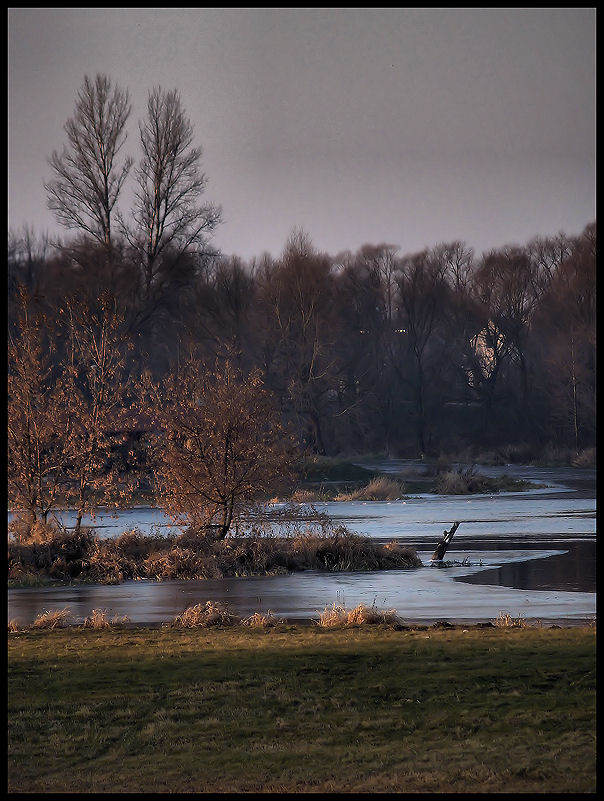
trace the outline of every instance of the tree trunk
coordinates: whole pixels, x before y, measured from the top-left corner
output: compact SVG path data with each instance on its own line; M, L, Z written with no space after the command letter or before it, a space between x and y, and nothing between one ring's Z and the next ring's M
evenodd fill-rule
M449 531L445 530L443 533L443 538L438 544L435 551L432 556L432 561L442 561L446 551L453 537L453 536L460 524L459 522L455 522Z

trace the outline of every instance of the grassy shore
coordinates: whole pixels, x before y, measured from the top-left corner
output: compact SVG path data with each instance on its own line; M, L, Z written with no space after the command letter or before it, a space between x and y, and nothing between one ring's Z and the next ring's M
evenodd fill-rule
M121 627L100 630L81 628L14 632L8 636L8 698L9 792L537 792L595 792L595 628L519 628L360 626L333 628L282 624L265 628L244 627L133 629Z

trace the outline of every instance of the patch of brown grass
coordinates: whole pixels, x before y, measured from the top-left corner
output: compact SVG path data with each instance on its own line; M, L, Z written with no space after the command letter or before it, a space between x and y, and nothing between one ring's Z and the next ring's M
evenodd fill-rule
M200 603L187 608L181 615L175 617L170 625L173 628L190 628L218 626L230 626L237 625L242 621L238 616L230 612L227 608L216 602L209 600L204 604Z
M294 491L290 498L291 502L298 504L306 504L315 502L321 499L321 493L310 489L303 489L301 488Z
M63 628L70 625L70 611L67 607L61 610L50 610L39 613L33 622L32 627L38 629L50 629Z
M120 616L116 615L111 619L105 609L93 609L90 615L86 617L83 624L85 628L104 629L117 625L122 625L128 622L130 619L126 616Z
M397 614L395 610L382 610L378 609L373 605L369 607L362 603L350 610L345 607L334 603L331 608L327 607L319 614L319 618L316 622L318 626L328 628L368 624L377 624L400 625L402 621Z
M366 486L358 488L348 493L344 493L337 496L335 500L340 501L353 501L357 500L370 501L387 501L398 500L404 495L405 489L404 483L397 481L386 476L378 476L371 480Z
M515 618L508 613L500 612L494 623L495 626L501 628L523 628L527 627L527 623L525 619L521 617L517 617Z
M288 622L284 619L275 617L270 610L266 613L256 612L241 621L242 625L254 628L268 628Z

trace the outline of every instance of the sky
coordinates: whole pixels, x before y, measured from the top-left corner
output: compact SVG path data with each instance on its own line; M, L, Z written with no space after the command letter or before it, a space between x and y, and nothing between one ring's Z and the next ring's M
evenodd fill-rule
M148 91L156 86L178 90L193 127L207 181L204 199L222 207L223 220L211 242L224 253L248 260L267 252L277 258L294 229L306 232L316 249L333 255L369 244L389 243L405 254L459 239L479 253L512 244L525 244L535 236L574 235L595 219L595 8L481 9L212 8L208 9L8 8L8 224L13 231L26 224L51 236L63 232L46 206L44 183L52 177L47 158L67 142L64 127L85 77L103 73L129 92L133 108L125 150L138 158L138 121L145 113Z

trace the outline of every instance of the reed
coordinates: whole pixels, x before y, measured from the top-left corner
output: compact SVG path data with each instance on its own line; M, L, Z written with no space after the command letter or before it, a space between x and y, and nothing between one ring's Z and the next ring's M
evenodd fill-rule
M85 618L83 624L84 628L101 629L106 629L118 625L123 625L129 621L129 617L116 615L110 618L106 610L98 609L93 609L90 615Z
M399 481L390 478L386 476L379 476L372 479L366 486L355 489L348 493L343 493L337 496L335 500L342 501L354 501L358 500L369 501L389 501L401 499L405 492L405 484Z
M37 615L32 625L32 628L37 629L49 629L64 628L70 624L70 611L67 607L61 610L51 610L45 611Z
M215 626L231 626L239 624L241 620L238 616L232 613L226 608L214 601L209 600L204 604L200 603L189 607L180 615L175 617L169 626L172 628L205 628Z
M331 607L327 607L319 614L319 618L315 621L317 625L323 628L328 628L352 626L370 624L402 625L403 622L394 610L380 610L373 604L370 608L362 603L351 609L334 603Z

